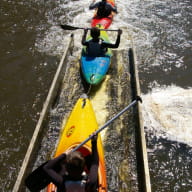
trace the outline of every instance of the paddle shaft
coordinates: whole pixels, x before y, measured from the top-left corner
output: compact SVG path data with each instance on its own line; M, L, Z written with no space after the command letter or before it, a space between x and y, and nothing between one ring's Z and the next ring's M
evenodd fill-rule
M76 27L68 25L60 25L62 29L67 30L71 30L84 29L82 30L86 29L91 30L91 28L90 28ZM117 30L113 29L115 30L111 29L99 29L102 31L119 31Z
M117 31L119 30L113 29L98 29L101 31ZM91 28L82 28L84 27L78 29L86 29L91 30Z
M138 101L141 101L141 98L139 97L131 103L116 115L111 119L108 121L100 128L94 132L93 132L91 136L90 136L76 147L70 152L72 152L76 151L78 149L86 143L96 135L104 129L116 119L120 116L126 111L136 104Z

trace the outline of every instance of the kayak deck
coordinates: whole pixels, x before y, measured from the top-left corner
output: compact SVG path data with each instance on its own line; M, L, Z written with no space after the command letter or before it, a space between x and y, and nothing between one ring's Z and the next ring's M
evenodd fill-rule
M110 57L92 57L82 56L81 59L81 69L85 79L87 83L91 84L92 85L96 85L100 83L102 81L106 74L109 68L110 64Z

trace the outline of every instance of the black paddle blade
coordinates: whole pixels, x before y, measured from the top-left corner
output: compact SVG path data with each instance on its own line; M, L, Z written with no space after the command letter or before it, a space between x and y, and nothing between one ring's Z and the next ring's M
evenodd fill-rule
M78 27L74 27L69 25L60 25L62 29L67 30L73 30L80 29Z
M43 166L48 162L46 162L41 165L41 166L36 169L30 174L28 176L25 180L25 184L28 189L32 192L38 192L46 187L51 181L51 180L48 175L47 175L43 169Z

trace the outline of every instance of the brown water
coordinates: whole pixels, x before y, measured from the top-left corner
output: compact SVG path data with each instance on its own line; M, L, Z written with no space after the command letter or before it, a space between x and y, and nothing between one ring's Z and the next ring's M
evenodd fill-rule
M63 37L70 32L60 30L57 25L61 23L69 23L74 21L74 25L79 25L84 26L90 22L87 18L93 14L87 11L88 1L64 1L66 0L55 1L47 0L46 2L42 0L27 1L19 0L1 0L0 5L0 118L0 161L1 165L0 172L1 191L7 192L11 192L21 164L37 121L58 63L64 46ZM172 84L186 88L191 88L191 6L190 1L131 1L127 2L117 2L120 12L116 17L114 28L122 28L130 33L134 38L134 42L138 53L141 84L142 92L146 94L154 87L167 86ZM171 141L166 137L165 130L159 139L159 131L151 131L146 127L147 138L149 151L149 162L151 174L153 191L170 192L174 191L189 192L192 184L191 161L192 157L191 148L186 144L183 145L175 141ZM123 46L127 39L125 35L121 45ZM189 100L187 106L191 107ZM191 127L185 127L185 131Z

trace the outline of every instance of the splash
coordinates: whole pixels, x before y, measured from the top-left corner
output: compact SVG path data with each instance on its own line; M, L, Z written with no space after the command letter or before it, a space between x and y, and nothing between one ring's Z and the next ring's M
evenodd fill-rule
M143 96L144 118L144 123L147 128L154 131L160 138L162 135L162 131L165 132L166 137L171 140L174 140L185 143L192 146L191 137L192 139L192 88L184 89L173 85L168 87L159 87L153 88L151 92Z
M97 93L96 96L92 96L91 100L95 113L96 111L96 116L99 127L103 126L106 123L108 114L107 108L108 96L106 93L107 85L107 83L110 77L107 74L106 77L104 81L103 80L102 85L98 91L97 89ZM104 138L105 136L105 131L107 130L103 130L101 133L101 137Z

